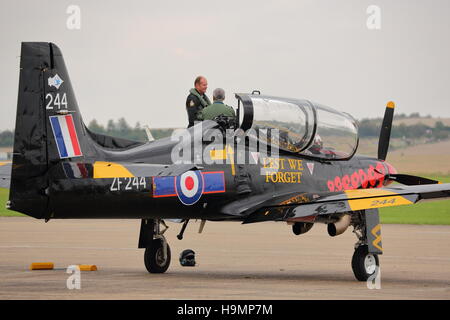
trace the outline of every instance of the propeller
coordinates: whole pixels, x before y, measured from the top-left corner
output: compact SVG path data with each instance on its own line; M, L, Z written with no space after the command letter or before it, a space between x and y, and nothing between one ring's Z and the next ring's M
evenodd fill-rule
M383 121L380 133L378 149L378 160L385 160L386 158L389 146L390 137L395 106L394 102L391 101L387 103Z
M383 121L380 133L378 149L378 159L384 161L386 158L389 146L391 132L394 113L395 106L394 102L391 101L387 103ZM403 174L389 173L385 178L405 185L419 185L434 184L438 184L441 182L434 180L418 176ZM377 172L381 174L383 173Z

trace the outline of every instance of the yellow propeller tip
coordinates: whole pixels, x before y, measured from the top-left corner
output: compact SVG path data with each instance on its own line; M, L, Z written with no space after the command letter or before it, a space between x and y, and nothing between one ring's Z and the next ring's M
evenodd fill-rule
M386 106L388 108L394 109L395 107L395 103L393 101L389 101Z

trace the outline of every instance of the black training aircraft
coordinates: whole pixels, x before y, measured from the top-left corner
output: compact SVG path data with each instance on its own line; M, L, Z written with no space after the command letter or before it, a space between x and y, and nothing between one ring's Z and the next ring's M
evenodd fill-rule
M358 238L352 260L352 268L357 279L363 281L374 275L379 267L378 255L382 254L381 231L378 208L411 204L424 200L450 197L450 185L419 177L399 174L386 160L394 109L394 103L388 103L381 131L377 159L355 155L359 143L356 121L349 115L310 101L264 96L256 92L236 95L238 102L238 121L225 118L201 122L179 134L178 139L168 138L142 143L93 133L84 125L60 49L53 43L22 42L19 89L13 158L12 163L0 166L2 185L10 187L8 208L39 219L103 218L142 219L138 247L145 248L144 260L147 270L152 273L166 272L171 260L170 248L164 236L165 226L164 219L180 219L184 221L179 240L189 219L202 219L202 228L205 221L238 221L245 223L268 221L286 221L296 235L308 232L315 223L326 223L331 237L341 234L352 225ZM393 180L403 185L388 186Z

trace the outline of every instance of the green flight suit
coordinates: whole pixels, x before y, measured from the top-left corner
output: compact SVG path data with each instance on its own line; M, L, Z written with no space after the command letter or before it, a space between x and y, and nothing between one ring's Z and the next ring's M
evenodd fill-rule
M198 115L198 119L201 120L212 120L216 117L220 115L222 115L230 117L236 117L234 109L220 101L215 101L214 103L201 110Z
M189 121L188 127L190 127L194 125L195 121L199 121L198 115L201 110L211 104L210 100L209 99L206 95L207 94L200 95L200 93L194 88L189 91L189 96L187 97L186 104L186 108L188 115L188 123Z

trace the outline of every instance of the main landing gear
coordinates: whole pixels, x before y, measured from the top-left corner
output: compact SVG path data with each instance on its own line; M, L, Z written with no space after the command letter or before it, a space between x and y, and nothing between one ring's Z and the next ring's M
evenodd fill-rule
M141 227L138 248L145 248L144 259L145 267L149 273L163 273L167 271L171 261L171 250L163 234L168 228L162 219L143 219L141 222ZM160 227L161 224L164 228L162 231Z
M366 281L370 279L374 279L379 274L379 260L378 255L382 254L381 233L381 228L378 211L377 209L372 209L355 212L352 218L352 224L354 227L354 232L359 240L355 245L355 250L353 255L351 264L354 275L358 281Z

